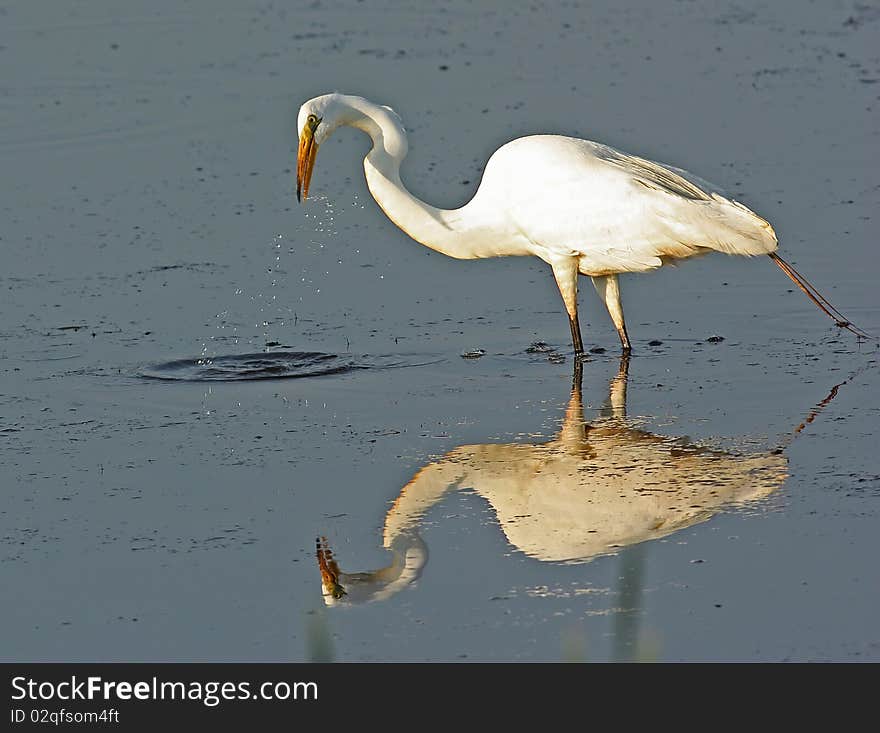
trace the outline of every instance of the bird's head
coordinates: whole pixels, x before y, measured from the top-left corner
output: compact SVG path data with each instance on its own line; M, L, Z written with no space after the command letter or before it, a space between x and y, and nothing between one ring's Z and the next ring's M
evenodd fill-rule
M297 122L298 139L297 182L297 198L301 201L307 197L313 169L318 148L336 128L345 125L355 127L369 134L376 144L377 139L381 139L383 148L388 154L400 160L406 155L407 147L405 131L399 117L390 107L377 105L361 97L336 93L317 96L304 103L299 110Z
M346 103L347 96L335 93L318 96L302 104L298 114L297 127L299 141L297 165L297 198L300 202L307 197L310 182L318 148L336 127L346 123L352 107Z

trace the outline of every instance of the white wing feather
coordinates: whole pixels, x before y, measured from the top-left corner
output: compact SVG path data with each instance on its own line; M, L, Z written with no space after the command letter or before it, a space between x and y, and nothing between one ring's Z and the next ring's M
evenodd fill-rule
M583 274L595 275L655 269L667 261L715 251L744 255L765 254L776 250L776 237L770 224L743 205L721 196L711 185L691 175L593 142L569 137L543 135L520 138L500 148L489 161L480 188L487 205L504 208L510 226L532 244L537 255L549 262L571 256L579 257L579 269Z

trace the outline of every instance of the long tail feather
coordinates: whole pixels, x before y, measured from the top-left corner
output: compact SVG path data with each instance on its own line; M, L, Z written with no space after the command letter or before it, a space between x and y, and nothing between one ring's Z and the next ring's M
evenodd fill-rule
M768 255L793 282L827 315L834 320L838 327L847 329L858 337L870 340L879 340L874 336L869 334L853 324L824 297L817 291L815 287L786 261L773 252Z

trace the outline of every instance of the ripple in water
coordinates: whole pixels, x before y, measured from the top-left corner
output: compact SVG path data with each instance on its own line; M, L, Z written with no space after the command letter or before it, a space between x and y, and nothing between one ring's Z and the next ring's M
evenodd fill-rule
M423 365L430 362L421 362L399 355L382 355L378 356L343 354L331 354L319 352L261 352L257 353L177 360L148 367L141 371L141 376L153 379L196 382L211 381L240 381L274 379L289 379L341 374L364 369L384 369Z

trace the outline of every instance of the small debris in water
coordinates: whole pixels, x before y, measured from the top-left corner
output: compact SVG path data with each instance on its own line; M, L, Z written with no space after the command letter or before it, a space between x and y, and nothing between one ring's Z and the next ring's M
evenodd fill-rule
M655 339L651 341L647 344L650 346L659 346L663 344L663 342Z
M548 357L548 361L555 364L560 364L565 362L566 358L564 354L557 353L553 352Z
M481 349L471 349L461 354L461 357L467 359L477 359L485 355L485 350Z
M602 354L606 352L606 349L602 347L597 347L590 348L590 353L597 354Z
M527 353L551 353L555 349L545 342L541 341L536 341L531 344L526 350Z
M716 335L713 335L706 339L707 342L714 343L719 343L724 341L726 339L722 336Z

